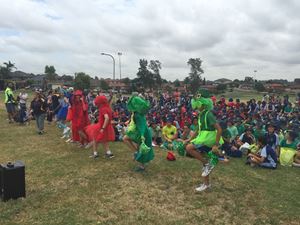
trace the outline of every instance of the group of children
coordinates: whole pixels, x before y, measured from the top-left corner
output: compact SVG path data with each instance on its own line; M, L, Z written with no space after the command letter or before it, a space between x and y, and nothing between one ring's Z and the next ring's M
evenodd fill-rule
M135 93L130 97L119 96L117 99L114 95L107 96L90 92L85 94L79 90L63 88L59 91L50 92L46 96L38 90L30 106L33 115L37 123L38 133L43 135L44 131L43 121L47 118L48 124L55 120L59 128L63 129L63 138L67 138L67 142L75 143L82 148L93 148L92 158L98 158L98 145L102 144L107 158L114 157L108 143L115 141L123 141L128 147L134 151L134 158L139 164L136 171L144 171L146 163L150 162L154 157L153 147L157 146L169 151L175 157L173 152L177 150L180 155L186 155L196 159L203 165L201 172L203 182L195 191L204 191L211 187L209 180L209 175L219 160L227 162L230 157L240 157L247 155L246 164L275 169L279 162L283 165L289 165L300 166L299 125L299 103L293 107L286 96L283 102L273 96L264 96L263 100L257 102L253 99L246 104L230 98L228 102L222 97L219 102L205 90L200 90L195 96L183 95L177 92L175 96L161 94L157 97Z

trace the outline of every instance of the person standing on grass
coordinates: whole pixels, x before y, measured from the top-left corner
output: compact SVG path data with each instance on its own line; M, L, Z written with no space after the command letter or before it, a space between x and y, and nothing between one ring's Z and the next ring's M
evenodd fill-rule
M76 90L71 100L71 107L68 109L71 110L71 115L72 137L73 142L79 142L79 147L84 147L84 144L87 144L87 139L85 134L84 129L89 123L88 114L87 109L88 111L88 107L87 104L84 99L82 91L78 90Z
M154 159L154 152L152 146L152 138L151 133L147 125L146 115L150 108L150 102L145 100L141 97L134 93L127 103L128 110L132 113L131 118L130 124L128 125L128 129L123 139L124 143L126 143L131 149L135 151L134 156L134 160L141 164L136 168L136 172L145 170L145 164L149 162ZM148 150L144 151L142 150L141 146L143 146Z
M221 139L222 129L216 121L216 119L211 110L213 109L213 103L208 92L205 90L200 90L198 95L192 99L192 108L199 111L199 116L198 121L199 127L197 131L193 134L191 138L185 141L184 143L191 141L191 143L186 146L186 150L188 154L189 154L198 160L203 164L202 175L204 183L195 189L200 192L208 189L212 186L209 181L209 176L214 167L213 163L204 158L204 154L211 151L215 152L218 151L219 146L223 143L223 140Z
M5 104L8 115L9 123L13 123L14 122L14 118L16 114L15 106L15 102L14 95L12 90L13 86L13 85L10 81L10 84L9 82L5 91Z
M26 118L27 110L26 103L28 98L28 94L23 91L21 91L21 93L19 95L19 103L20 107L19 120L20 124L24 124Z
M88 139L93 146L93 154L89 157L94 158L98 158L99 156L97 151L98 143L102 144L106 153L105 154L106 158L113 158L114 156L110 149L109 148L109 142L113 142L115 139L115 134L114 129L111 122L112 122L112 110L106 97L104 96L97 96L94 101L95 106L97 106L99 110L99 116L98 121L96 124L92 124L86 127L85 130Z
M47 102L45 98L43 96L41 92L37 91L36 90L36 94L30 106L31 111L33 114L36 121L37 128L39 136L40 134L41 136L44 132L44 122L46 114L47 108Z

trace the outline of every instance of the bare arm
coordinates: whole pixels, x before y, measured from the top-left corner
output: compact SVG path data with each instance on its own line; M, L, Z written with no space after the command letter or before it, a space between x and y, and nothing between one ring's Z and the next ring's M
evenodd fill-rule
M103 124L101 130L106 128L107 127L109 122L109 118L108 114L104 114L104 119L105 119Z

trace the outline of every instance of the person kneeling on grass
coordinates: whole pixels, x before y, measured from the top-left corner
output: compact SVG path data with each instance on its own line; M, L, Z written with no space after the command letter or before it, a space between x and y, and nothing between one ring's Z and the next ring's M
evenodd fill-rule
M198 131L194 133L190 139L185 142L191 140L191 144L186 145L186 151L192 156L198 160L202 162L203 166L202 171L202 175L204 182L203 184L196 188L196 191L204 191L211 187L209 180L209 175L214 167L212 160L208 160L203 157L205 153L211 154L210 151L217 152L220 145L224 143L221 137L222 129L216 121L216 119L212 112L213 104L209 94L206 90L200 90L198 95L192 99L192 108L199 110L199 115L198 122L199 126Z
M276 169L277 167L277 156L275 151L272 147L268 145L266 139L262 137L260 137L257 142L258 146L260 150L257 154L249 153L248 156L248 161L252 167L258 166L271 169Z

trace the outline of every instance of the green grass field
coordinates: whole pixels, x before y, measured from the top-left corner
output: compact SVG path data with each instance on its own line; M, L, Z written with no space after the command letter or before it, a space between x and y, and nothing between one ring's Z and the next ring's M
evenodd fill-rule
M296 168L288 168L280 167L276 170L269 170L249 167L244 164L245 159L232 159L229 164L219 164L213 172L212 177L213 190L199 194L194 192L194 187L200 183L200 164L194 159L178 157L176 162L168 162L165 158L167 153L156 148L156 156L145 173L137 173L133 171L135 164L132 160L132 152L122 143L112 143L111 148L116 156L114 159L108 160L101 157L97 160L88 159L89 151L80 149L71 144L66 144L60 137L60 131L54 126L46 125L46 134L42 136L36 134L34 121L28 126L20 126L16 124L7 124L3 102L0 106L0 163L22 159L26 165L26 182L27 198L5 202L0 202L0 225L17 224L28 225L43 224L135 224L234 224L299 224L300 218L300 170Z

